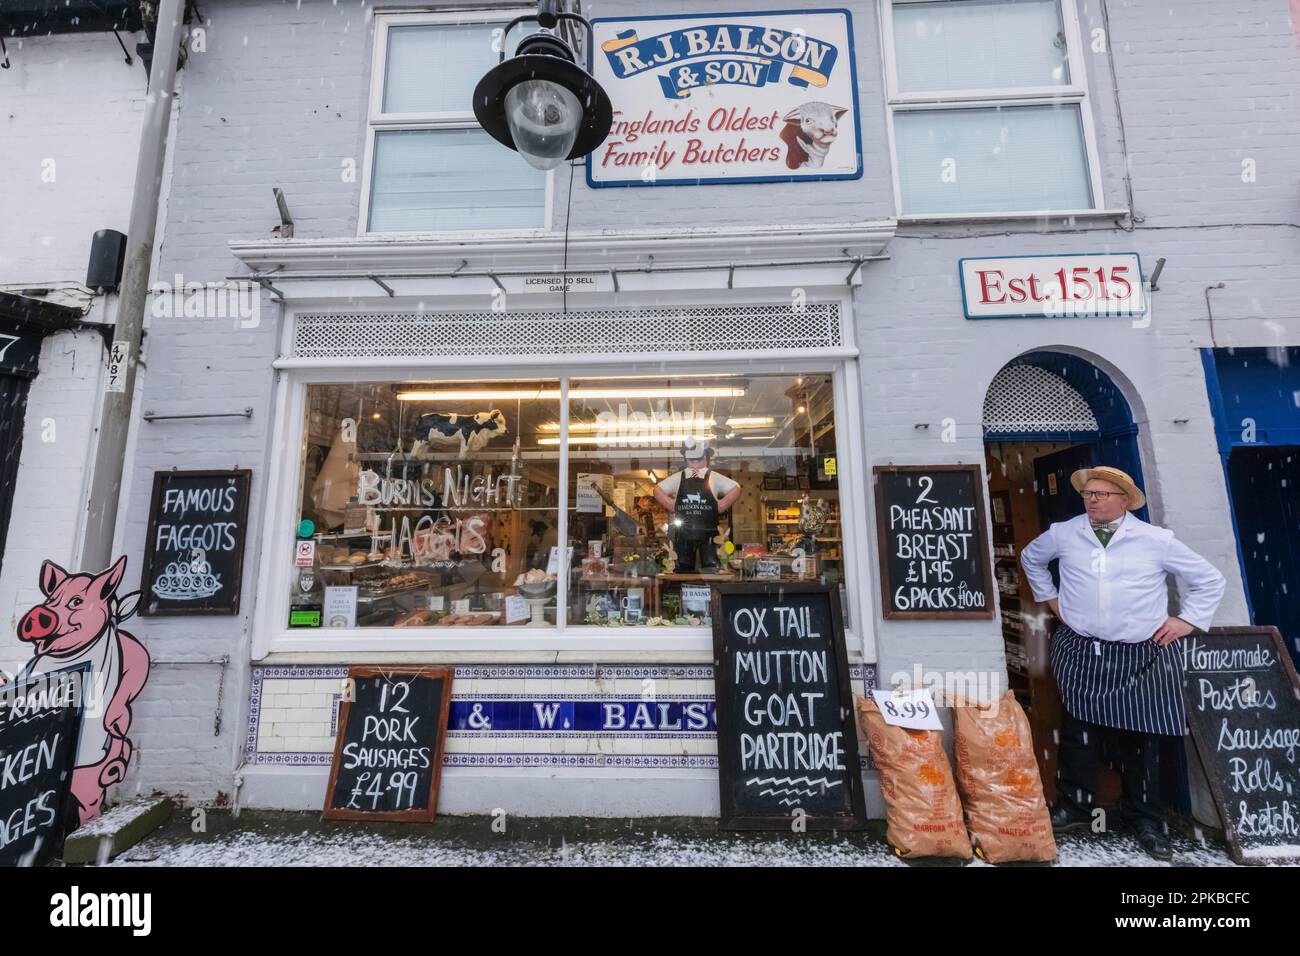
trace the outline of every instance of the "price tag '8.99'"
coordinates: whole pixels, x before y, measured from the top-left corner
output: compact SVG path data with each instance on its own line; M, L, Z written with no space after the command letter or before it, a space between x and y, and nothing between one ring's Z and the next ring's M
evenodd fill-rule
M884 720L888 724L915 730L942 730L937 710L928 687L912 690L897 692L889 690L873 690L872 694Z

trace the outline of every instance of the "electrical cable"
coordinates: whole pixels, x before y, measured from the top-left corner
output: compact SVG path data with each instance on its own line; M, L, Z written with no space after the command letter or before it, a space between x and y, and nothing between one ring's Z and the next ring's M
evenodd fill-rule
M1107 51L1107 59L1112 85L1112 91L1115 104L1121 152L1124 162L1124 181L1129 212L1130 228L1119 227L1127 232L1132 232L1145 218L1138 215L1135 209L1134 192L1128 162L1129 154L1127 144L1126 132L1115 64L1115 50L1111 40L1111 32L1108 9L1106 0L1101 0L1100 7Z
M562 288L562 314L567 315L567 290L568 286L567 277L568 250L571 220L571 207L573 191L573 185L576 166L578 161L569 163L570 177L566 207L563 249Z

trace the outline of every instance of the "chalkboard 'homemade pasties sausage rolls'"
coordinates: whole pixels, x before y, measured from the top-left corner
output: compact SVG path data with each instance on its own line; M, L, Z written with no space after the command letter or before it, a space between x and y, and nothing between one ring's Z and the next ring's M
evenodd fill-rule
M1027 718L1010 689L993 707L957 706L954 711L956 773L971 838L979 854L990 862L1031 861L1053 861L1057 854Z
M888 843L903 857L955 857L969 860L973 851L963 820L961 806L940 732L911 730L887 724L873 700L855 696L858 721L880 773L881 788L886 803Z

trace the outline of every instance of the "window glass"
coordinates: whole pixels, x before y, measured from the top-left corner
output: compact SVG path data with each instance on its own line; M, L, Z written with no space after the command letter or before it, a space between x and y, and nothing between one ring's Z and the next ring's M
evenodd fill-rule
M472 93L480 78L498 62L499 53L492 50L493 31L501 28L500 24L478 24L465 25L393 26L388 32L388 53L384 76L383 113L429 113L460 112L472 114Z
M385 383L308 386L299 539L315 541L315 555L291 575L289 625L370 628L424 626L480 627L505 625L555 626L555 582L558 569L558 447L539 443L559 414L559 382L508 381L485 383Z
M573 379L570 387L568 453L568 531L574 558L569 581L568 620L571 625L621 626L701 626L707 623L710 588L719 581L780 580L842 581L843 561L833 389L830 375L787 374ZM540 443L552 448L560 442L558 422L548 425Z
M1070 79L1067 53L1058 0L965 0L961 2L897 3L893 5L894 33L899 92L945 91L1069 85Z
M1093 206L1079 106L1055 106L896 111L895 134L903 213L907 215L980 212L1087 209Z
M529 166L513 151L502 147L480 129L380 131L376 132L368 229L373 232L406 232L543 227L545 211L546 173Z

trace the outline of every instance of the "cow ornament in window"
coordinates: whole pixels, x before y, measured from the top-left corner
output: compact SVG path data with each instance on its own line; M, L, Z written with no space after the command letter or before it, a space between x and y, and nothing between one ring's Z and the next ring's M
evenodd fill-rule
M411 457L418 457L428 448L458 448L458 458L464 459L469 452L481 450L493 439L507 434L507 423L504 414L497 409L471 415L433 412L423 413L418 417L415 430L416 438L411 450Z

